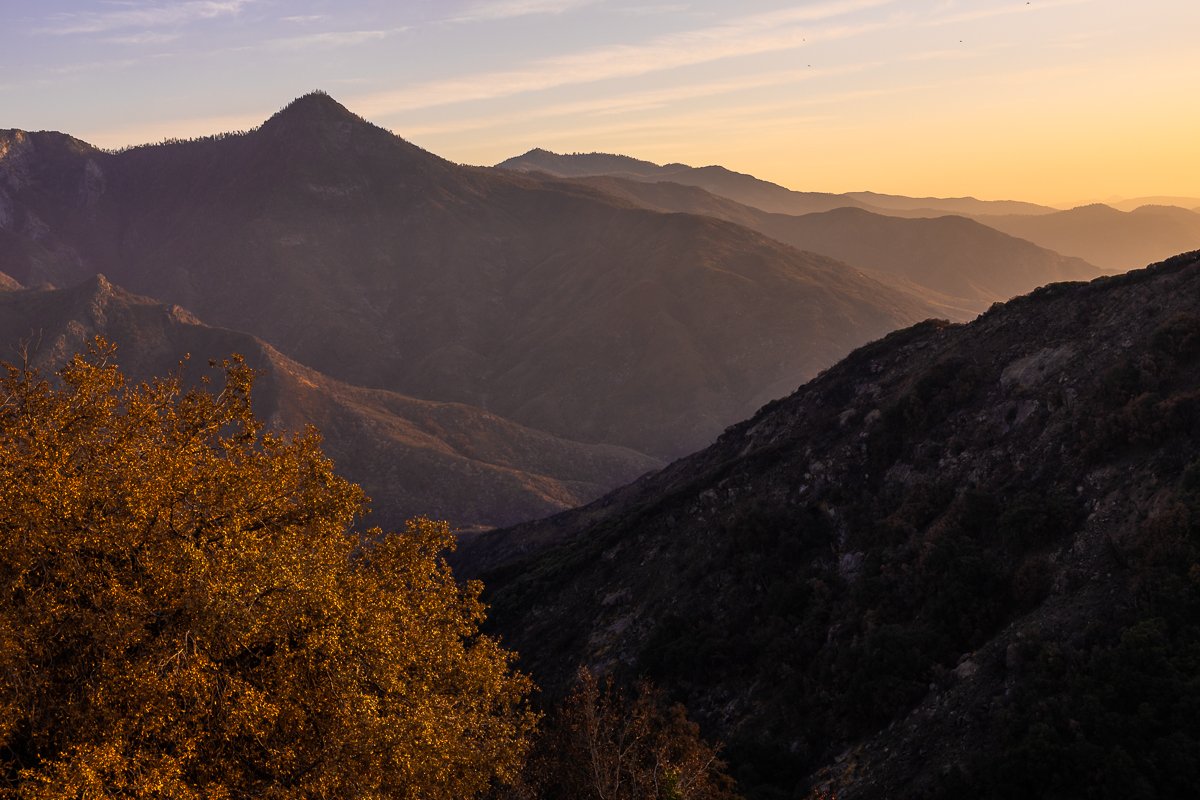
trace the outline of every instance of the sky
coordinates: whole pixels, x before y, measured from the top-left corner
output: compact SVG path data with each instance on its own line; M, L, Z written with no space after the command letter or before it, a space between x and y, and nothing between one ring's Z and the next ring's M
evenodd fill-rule
M693 0L0 0L0 128L60 130L106 148L255 127L293 98L315 89L326 90L350 110L447 159L486 166L538 146L560 152L617 152L661 163L719 164L800 190L1021 199L1058 205L1156 195L1200 196L1200 1L1181 0Z

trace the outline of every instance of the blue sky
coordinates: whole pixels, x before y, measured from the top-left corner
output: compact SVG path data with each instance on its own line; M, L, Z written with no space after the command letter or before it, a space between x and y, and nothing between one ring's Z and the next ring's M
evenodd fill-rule
M719 163L800 189L1016 197L1055 203L1150 194L1200 194L1200 110L1199 2L1188 0L855 0L710 2L567 0L285 0L2 0L5 24L0 29L0 127L63 130L105 147L254 127L289 100L312 89L323 88L357 113L453 161L489 164L536 146L557 150L622 152L660 162Z

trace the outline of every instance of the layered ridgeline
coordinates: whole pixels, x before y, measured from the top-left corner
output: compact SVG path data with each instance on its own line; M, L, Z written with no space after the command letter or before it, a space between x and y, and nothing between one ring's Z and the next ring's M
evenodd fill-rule
M1040 216L978 216L984 224L1066 254L1080 257L1106 268L1126 269L1133 265L1154 262L1170 255L1200 248L1200 210L1164 205L1147 205L1125 210L1102 204L1094 204Z
M914 198L870 192L854 192L841 194L793 191L774 183L716 165L697 167L676 163L661 165L623 155L600 153L559 154L538 148L504 161L496 167L514 171L546 174L563 177L609 176L653 183L662 182L699 187L712 193L764 211L792 215L799 215L849 207L905 216L912 214L938 213L969 214L1039 214L1053 212L1052 208L1016 201L983 201L972 198Z
M999 306L967 325L926 322L862 348L796 392L728 430L714 445L579 510L473 539L460 551L459 574L482 575L490 588L491 620L543 686L555 692L580 662L621 675L647 675L686 703L709 735L723 738L739 782L752 798L976 797L1189 796L1200 778L1200 670L1200 357L1200 252L1150 268L1085 284L1057 284Z
M559 154L538 148L496 164L498 168L517 172L540 173L561 177L609 176L653 183L665 182L698 187L710 192L765 211L788 214L803 214L843 207L866 207L861 201L843 195L817 192L798 192L744 173L738 173L717 165L698 168L678 163L660 165L623 155L600 153L576 154Z
M1048 283L1095 278L1103 270L1079 258L1067 257L959 215L930 218L901 218L849 207L800 215L769 213L692 186L665 181L651 182L611 176L574 178L607 193L659 211L700 214L734 222L796 247L823 254L868 270L884 281L915 292L940 306L945 317L967 319L990 306Z
M1121 211L1132 211L1145 206L1172 206L1199 211L1197 205L1200 201L1200 197L1184 196L1157 195L1155 196L1145 196L1112 201L1104 203Z
M0 133L0 269L22 283L67 285L98 272L132 291L186 307L208 323L254 333L286 355L342 381L428 399L468 403L560 437L625 446L659 457L678 455L708 443L723 427L797 385L859 344L914 321L943 314L930 302L827 258L805 253L742 227L707 217L659 214L581 186L555 185L509 172L457 166L358 118L324 94L303 96L251 133L104 153L62 134Z
M463 528L509 524L577 505L660 464L655 460L624 448L574 442L524 427L474 407L413 399L388 391L351 386L306 368L250 335L204 325L187 311L129 294L99 276L67 290L0 290L0 361L17 363L26 358L41 367L56 368L98 334L118 344L118 359L126 374L139 380L180 372L193 382L207 373L207 361L239 353L260 373L254 392L256 414L278 430L292 432L314 424L324 436L324 449L344 475L364 488L373 499L371 524L395 530L408 518L425 515L448 519Z
M864 203L871 209L884 212L890 215L909 216L921 215L925 216L951 214L961 215L990 214L1036 215L1052 213L1058 210L1052 207L1023 201L1005 200L982 200L972 197L944 198L934 197L912 197L863 191L845 193L849 197Z

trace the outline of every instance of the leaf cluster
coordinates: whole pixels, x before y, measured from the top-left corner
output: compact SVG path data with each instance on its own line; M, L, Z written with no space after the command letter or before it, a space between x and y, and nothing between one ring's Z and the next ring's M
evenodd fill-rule
M99 340L86 355L76 356L51 381L26 366L8 366L0 382L0 797L343 798L470 798L518 771L535 717L525 706L530 680L511 669L512 655L477 630L484 616L477 583L458 587L441 554L453 541L446 524L418 518L399 534L356 533L351 526L366 502L360 488L337 476L314 431L287 438L265 431L250 409L253 374L237 356L224 364L222 386L184 390L178 378L127 386L109 345Z

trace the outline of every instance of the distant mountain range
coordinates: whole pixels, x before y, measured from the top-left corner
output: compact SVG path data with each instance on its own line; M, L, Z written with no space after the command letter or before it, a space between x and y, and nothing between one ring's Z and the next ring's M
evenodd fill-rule
M1021 201L1004 200L994 201L979 200L973 197L950 198L922 197L918 198L870 192L849 192L845 196L857 199L872 209L884 210L890 213L901 212L913 213L914 212L940 214L948 213L966 216L981 214L1021 214L1034 215L1052 213L1058 210L1052 207Z
M495 165L504 170L527 172L539 172L562 177L580 177L602 175L654 182L667 182L700 187L710 192L765 211L788 214L804 214L848 206L863 207L863 203L843 195L825 193L792 191L776 184L718 166L694 167L681 164L659 165L625 156L599 153L562 155L538 148Z
M37 365L53 369L99 334L118 344L118 362L131 378L142 380L179 372L194 381L207 372L206 362L240 352L260 374L254 396L256 413L279 431L297 431L312 423L323 433L325 449L343 474L362 485L373 498L371 524L394 528L415 515L452 517L463 529L517 522L578 505L662 463L635 452L613 446L573 442L523 427L472 406L420 400L381 390L350 386L302 366L251 335L204 325L187 311L130 294L98 275L69 290L0 290L0 361L19 361L22 343Z
M1163 196L1149 196L1126 199L1103 203L1122 211L1132 211L1143 206L1171 206L1200 211L1200 197L1184 196Z
M968 325L925 322L862 348L796 392L728 430L714 445L573 512L466 540L455 570L486 580L493 624L549 693L561 692L578 664L619 676L647 675L685 703L710 736L719 737L748 797L931 798L1085 797L1135 785L1144 796L1187 796L1195 765L1181 754L1200 746L1200 723L1182 710L1200 701L1196 678L1200 486L1200 252L1149 269L1091 283L1054 285L995 308Z
M1109 271L1126 271L1200 246L1200 212L1187 210L1198 203L1195 197L1148 197L1117 203L1127 214L1105 205L1084 206L1066 211L1019 201L983 201L972 198L919 198L864 192L837 194L795 192L775 184L717 166L697 168L679 164L658 165L624 156L599 153L561 155L537 148L496 165L503 169L573 178L601 176L653 184L670 183L699 187L713 194L765 212L795 216L847 208L858 208L889 216L911 217L968 216L983 224L1066 256L1081 259ZM877 241L868 236L862 243L837 239L838 250L811 248L866 268L871 264L854 260L861 250L847 249L851 244L869 247ZM786 233L789 226L777 220L766 226L746 218L737 221L807 249ZM1027 251L1019 259L1035 276L1038 270ZM702 208L670 208L727 217ZM999 299L1014 296L1000 288ZM637 193L629 187L618 187L618 192ZM954 237L961 241L962 229ZM1038 283L1017 290L1026 291Z
M1107 269L1125 270L1135 265L1157 261L1177 253L1200 248L1200 213L1172 206L1146 205L1125 212L1100 203L1040 216L980 216L978 220L992 227L1062 253L1077 256Z
M904 219L869 213L855 197L796 192L720 168L663 167L618 156L567 157L535 151L518 171L453 165L357 117L325 94L298 98L255 131L107 152L60 132L0 131L0 289L71 289L103 275L114 285L228 332L204 341L252 349L282 377L313 370L281 394L287 424L313 422L329 428L330 449L391 514L425 511L470 527L502 524L571 506L666 460L703 447L728 426L815 375L854 347L926 317L968 318L992 303L1049 281L1093 276L1097 269L963 219ZM116 341L129 361L155 338L130 330ZM578 173L615 168L627 177L553 178L543 168ZM875 202L910 211L931 199L873 195ZM959 209L1041 209L960 199L945 201ZM451 491L445 484L472 471L489 488ZM182 354L165 348L150 363L172 365ZM24 291L10 303L38 305L39 291ZM380 431L377 449L354 431ZM797 216L763 208L822 212ZM11 317L36 323L38 311Z
M666 182L699 187L712 193L767 212L798 215L850 207L906 215L911 213L1002 214L1016 213L1027 214L1050 213L1054 208L1016 201L983 201L972 198L915 198L866 192L838 194L794 191L750 175L735 172L720 166L694 167L677 163L660 165L627 156L603 153L559 154L538 148L496 164L498 168L523 172L540 172L561 177L609 176L651 182Z
M850 207L799 216L768 213L695 187L665 181L652 183L611 176L599 176L574 179L610 194L659 211L701 214L734 222L801 249L821 253L871 271L883 281L916 293L939 306L942 316L964 320L992 305L1050 282L1089 279L1100 275L1103 270L1078 258L1065 257L961 216L929 218L897 218Z

